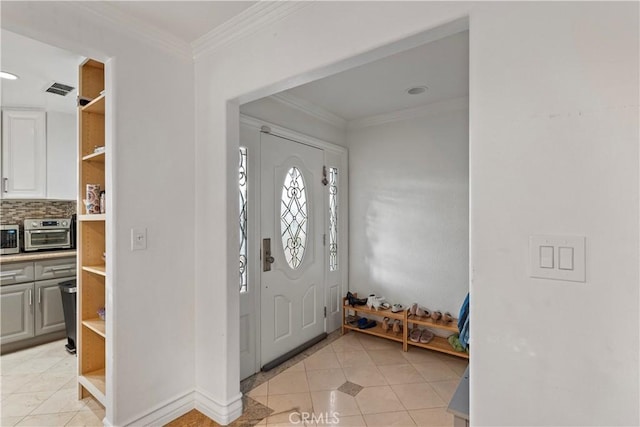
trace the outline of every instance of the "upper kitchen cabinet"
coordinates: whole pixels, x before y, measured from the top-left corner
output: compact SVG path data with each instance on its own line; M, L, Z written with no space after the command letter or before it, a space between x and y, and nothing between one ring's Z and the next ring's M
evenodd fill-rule
M53 111L45 113L44 111L3 109L2 118L2 199L34 199L75 200L77 191L77 178L73 160L77 157L77 120L76 115Z
M46 197L47 159L45 111L38 111L2 110L2 198L34 198L41 199Z

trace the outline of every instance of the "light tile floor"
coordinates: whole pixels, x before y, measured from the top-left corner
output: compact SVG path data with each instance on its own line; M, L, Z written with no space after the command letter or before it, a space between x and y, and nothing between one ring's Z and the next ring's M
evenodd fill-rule
M0 356L1 421L0 425L4 427L11 426L102 426L102 420L105 416L104 409L91 398L77 400L76 356L67 353L64 347L66 339Z
M343 336L333 335L331 343L293 359L292 366L276 374L258 374L251 384L248 397L269 408L270 415L259 422L257 426L297 425L318 426L453 426L453 418L445 409L468 363L464 359L414 347L402 353L401 344L365 334L351 332ZM90 398L77 401L77 385L75 377L76 357L65 352L63 340L5 355L0 357L1 426L101 426L105 410ZM305 413L309 413L307 422L301 422ZM254 421L243 425L253 425L258 421Z
M249 391L247 395L274 411L257 426L288 425L304 425L319 426L328 425L351 426L453 426L453 417L445 410L468 364L467 360L411 346L408 352L403 352L399 343L368 335L350 332ZM302 422L299 413L316 414L306 423ZM342 387L347 381L353 384ZM339 414L334 419L333 413Z

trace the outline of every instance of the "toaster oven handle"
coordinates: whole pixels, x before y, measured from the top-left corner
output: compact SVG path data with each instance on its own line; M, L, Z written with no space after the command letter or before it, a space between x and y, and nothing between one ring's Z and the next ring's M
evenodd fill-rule
M28 230L28 232L33 234L50 233L67 233L67 230L55 229L53 230Z
M8 178L4 177L6 178L3 178L3 190L6 194L8 191Z

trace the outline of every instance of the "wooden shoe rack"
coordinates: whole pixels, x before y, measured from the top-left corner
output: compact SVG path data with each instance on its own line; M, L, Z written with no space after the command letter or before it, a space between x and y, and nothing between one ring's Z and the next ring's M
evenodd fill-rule
M459 332L457 325L457 319L454 318L452 322L446 323L442 321L434 321L429 318L421 318L410 314L408 309L394 314L390 309L382 310L371 309L365 305L352 307L348 303L347 298L343 298L343 304L342 335L350 330L362 333L376 336L402 343L404 352L408 351L408 346L414 346L436 351L468 359L470 355L466 352L461 352L453 349L447 339L434 333L437 332L448 335ZM409 338L410 330L409 325L430 329L435 335L433 339L428 344L412 342ZM347 323L347 316L351 313L361 315L359 316L369 318L374 317L378 324L374 327L369 329L361 329ZM400 320L402 323L402 332L398 333L394 333L390 327L388 331L383 330L381 325L383 317L388 317L393 320Z

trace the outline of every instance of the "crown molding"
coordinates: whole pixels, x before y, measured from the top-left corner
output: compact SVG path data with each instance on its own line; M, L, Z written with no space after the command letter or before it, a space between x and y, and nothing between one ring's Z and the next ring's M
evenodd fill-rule
M184 41L168 32L122 12L118 9L105 2L99 1L73 1L67 3L72 7L84 10L100 18L111 26L118 32L125 32L139 40L147 41L153 45L173 54L186 59L192 59L192 52L190 44Z
M287 16L296 12L310 4L310 1L260 1L223 23L191 43L194 58L207 54L230 44L259 30Z
M347 126L347 121L341 117L321 107L306 100L290 94L286 92L282 92L268 97L275 101L290 107L301 111L315 118L325 122L341 130L346 130Z
M346 128L350 131L378 125L421 117L446 112L450 112L467 109L469 105L469 99L466 95L465 97L454 98L429 104L422 106L406 109L396 111L349 121Z

